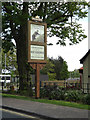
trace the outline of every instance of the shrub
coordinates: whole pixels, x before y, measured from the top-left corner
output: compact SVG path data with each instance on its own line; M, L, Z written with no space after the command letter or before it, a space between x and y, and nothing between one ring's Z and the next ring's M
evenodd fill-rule
M46 86L43 88L41 88L40 93L40 97L43 98L47 97L49 99L64 100L65 97L64 92L64 91L55 85L51 86Z
M90 94L87 94L82 97L82 101L85 105L86 104L90 105Z
M53 81L53 79L54 81L56 77L56 73L49 73L48 71L49 80Z
M40 96L44 98L45 97L50 97L48 96L52 93L50 92L53 91L58 87L54 85L54 86L47 85L49 86L44 86L44 87L40 89Z
M70 101L74 101L75 102L80 101L80 93L77 91L73 90L71 91L72 90L68 91L65 95L66 95L65 100Z
M32 88L28 88L28 90L18 90L17 93L24 96L33 96L33 92Z
M40 91L40 96L41 98L45 98L47 96L47 92L45 88L41 88Z
M49 100L50 99L63 100L65 99L65 95L64 91L59 88L55 89L55 90L50 92L49 96Z
M51 91L49 94L48 99L50 100L55 99L55 95L56 97L55 92L56 91Z
M12 94L17 94L17 91L8 90L7 93Z
M66 91L62 89L64 88L57 87L56 85L52 86L46 86L40 89L40 97L43 98L47 98L51 100L53 99L58 100L64 100L76 102L82 102L82 103L90 105L90 94L84 95L86 94L83 94L81 90L70 90Z

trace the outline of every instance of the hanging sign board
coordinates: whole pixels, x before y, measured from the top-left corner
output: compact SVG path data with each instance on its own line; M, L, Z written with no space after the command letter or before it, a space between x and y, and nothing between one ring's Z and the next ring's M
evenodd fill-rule
M47 45L46 41L48 40L46 40L47 36L46 37L47 33L46 31L47 29L47 24L45 23L30 21L28 21L28 62L33 63L46 63L47 57Z

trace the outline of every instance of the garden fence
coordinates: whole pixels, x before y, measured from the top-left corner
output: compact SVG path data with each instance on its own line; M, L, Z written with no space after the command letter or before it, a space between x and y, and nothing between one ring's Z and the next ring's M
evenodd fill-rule
M64 89L76 89L81 90L85 93L90 93L90 83L80 83L80 81L76 82L72 82L60 81L43 81L41 85L42 87L45 86L52 85L56 85Z

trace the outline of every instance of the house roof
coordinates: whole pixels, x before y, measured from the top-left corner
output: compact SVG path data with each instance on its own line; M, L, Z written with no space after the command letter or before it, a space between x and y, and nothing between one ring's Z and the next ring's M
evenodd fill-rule
M83 63L86 58L90 53L90 49L89 48L88 52L84 55L85 56L80 59L80 63L83 64Z
M81 67L80 70L83 70L83 67Z
M80 71L78 72L83 74L83 68L82 66L79 70Z

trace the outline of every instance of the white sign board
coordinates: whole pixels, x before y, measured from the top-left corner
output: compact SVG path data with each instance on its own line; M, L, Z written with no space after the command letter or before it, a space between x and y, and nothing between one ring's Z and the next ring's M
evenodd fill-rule
M31 45L31 59L35 59L44 60L44 46L35 45Z

